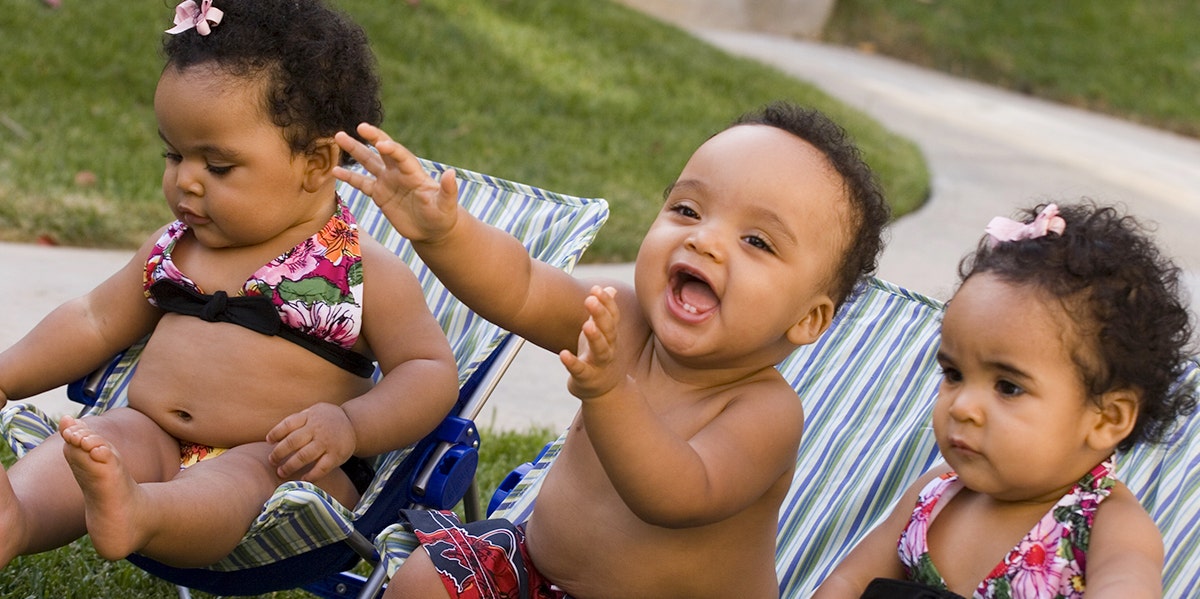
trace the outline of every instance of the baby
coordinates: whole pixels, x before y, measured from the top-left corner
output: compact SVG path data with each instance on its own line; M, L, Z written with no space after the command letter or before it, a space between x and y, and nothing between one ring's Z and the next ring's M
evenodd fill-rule
M888 212L873 176L841 129L819 113L780 103L743 118L699 147L667 190L663 206L637 253L634 287L613 281L583 281L532 260L515 239L478 221L458 206L454 173L432 181L407 149L370 124L357 129L379 154L342 132L336 140L374 176L337 169L335 175L368 193L448 288L480 315L557 354L569 373L569 390L582 404L526 528L498 520L461 526L449 513L411 512L407 515L427 551L416 551L389 584L388 597L481 597L480 588L505 596L652 597L778 597L774 558L778 511L791 480L804 417L801 402L774 366L799 346L812 343L827 329L838 307L875 265Z
M1130 218L1113 209L1083 203L1060 208L1053 203L1028 212L1021 222L995 218L976 252L962 263L960 287L946 307L938 356L944 375L933 413L933 429L945 463L916 481L886 520L861 542L820 587L816 597L861 597L880 597L1073 598L1077 597L1160 597L1164 547L1157 527L1128 488L1115 478L1115 450L1128 450L1134 443L1160 440L1177 417L1194 409L1196 398L1172 388L1184 365L1192 327L1178 288L1179 271Z
M447 413L457 396L457 371L446 337L429 311L416 278L399 258L358 230L352 214L336 195L333 169L346 158L332 139L336 132L358 122L379 120L378 85L367 40L358 27L315 0L186 0L165 43L167 60L153 100L164 151L163 194L176 219L148 239L128 264L89 293L56 309L0 358L0 404L60 386L87 373L123 349L149 335L129 387L129 405L80 420L65 418L60 431L0 475L0 568L17 555L55 548L88 533L101 556L117 560L135 551L176 567L201 567L221 559L236 547L279 483L296 478L314 482L346 506L353 506L370 477L362 459L410 444L431 431ZM383 376L378 384L371 383L376 361Z

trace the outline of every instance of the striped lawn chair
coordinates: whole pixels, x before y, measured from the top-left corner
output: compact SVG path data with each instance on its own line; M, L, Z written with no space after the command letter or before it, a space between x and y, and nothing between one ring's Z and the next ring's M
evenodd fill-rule
M352 596L364 581L359 577L326 578L353 567L363 558L378 566L378 556L371 541L387 525L395 521L400 508L420 506L450 508L462 498L473 499L475 493L467 493L477 460L478 435L472 421L520 345L520 340L473 313L447 292L369 198L340 181L338 191L353 211L361 229L406 260L422 284L428 304L448 336L459 368L460 398L451 416L436 432L415 445L376 458L376 476L357 506L343 506L309 483L289 482L279 487L237 549L223 561L203 569L175 569L137 555L129 556L132 563L178 585L217 594L255 594L307 585L309 590L328 597ZM607 204L601 199L583 199L550 192L456 168L460 186L460 204L481 219L507 231L522 241L534 258L570 271L608 216ZM126 391L140 348L134 347L95 380L73 384L73 394L93 403L82 411L87 415L126 403ZM0 431L19 457L57 430L54 422L28 404L9 403L0 415ZM435 177L448 167L425 160L423 164Z
M779 366L805 405L806 426L792 486L781 509L776 564L782 598L808 598L824 578L868 532L885 518L906 488L940 459L931 427L931 413L941 375L935 359L943 304L877 279L869 282L859 296L840 310L830 330L816 343L799 349ZM1200 426L1189 418L1166 445L1140 446L1118 458L1118 476L1132 488L1162 530L1168 556L1164 575L1166 597L1191 598L1200 594ZM492 500L498 507L492 515L520 522L528 519L544 476L561 447L565 435L549 446L503 499ZM376 540L390 576L416 544L414 538L400 525L392 525ZM1200 371L1193 362L1179 384L1200 386Z

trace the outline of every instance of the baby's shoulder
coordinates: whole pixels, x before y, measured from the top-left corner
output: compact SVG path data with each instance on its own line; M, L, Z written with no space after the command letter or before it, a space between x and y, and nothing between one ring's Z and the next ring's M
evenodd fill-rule
M411 265L399 255L368 235L362 234L359 239L359 248L364 280L370 279L370 285L402 284L407 285L419 283Z
M1132 491L1123 483L1115 480L1108 495L1098 506L1094 520L1093 526L1112 526L1119 530L1124 527L1151 528L1157 530L1152 518L1146 511Z
M797 392L783 376L773 366L761 370L732 383L728 386L728 390L739 399L752 401L775 402L780 402L792 405L801 405L801 399Z
M728 420L736 417L750 425L748 430L779 435L784 438L794 438L797 444L804 428L805 416L803 405L798 395L784 380L767 374L730 385L712 399L721 406L721 418Z
M1136 497L1125 485L1117 483L1110 494L1098 507L1088 536L1087 563L1087 583L1089 592L1102 590L1109 585L1122 590L1121 596L1127 596L1130 588L1160 592L1161 576L1164 558L1164 547L1161 533L1151 516L1143 509Z

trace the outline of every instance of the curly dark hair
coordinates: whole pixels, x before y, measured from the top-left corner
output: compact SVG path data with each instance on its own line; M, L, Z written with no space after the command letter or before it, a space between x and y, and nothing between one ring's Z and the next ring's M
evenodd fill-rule
M883 231L890 218L890 209L885 200L875 174L863 159L860 150L843 128L820 111L780 101L766 105L759 110L742 115L731 126L754 124L775 127L796 136L818 149L843 179L845 195L850 207L850 222L846 223L846 232L849 243L833 276L831 291L837 308L852 297L861 282L875 271L880 253L884 247Z
M315 0L215 0L212 5L225 13L222 19L206 37L191 29L176 35L166 34L163 45L167 67L181 70L198 65L212 65L236 77L270 77L264 104L274 123L284 129L284 137L295 153L310 151L317 140L344 130L354 136L358 123L380 124L382 115L375 61L364 31L348 18ZM344 166L353 160L343 152L341 160Z
M1073 358L1093 399L1111 390L1130 389L1140 393L1137 421L1130 434L1117 447L1124 452L1139 442L1162 442L1178 417L1191 413L1198 403L1193 390L1173 384L1180 378L1191 350L1192 323L1179 286L1180 269L1167 257L1162 255L1144 227L1134 217L1123 214L1111 206L1099 206L1086 199L1079 203L1059 206L1059 214L1067 224L1062 235L1051 232L1040 238L994 243L986 235L975 252L962 260L958 272L963 282L972 276L987 272L1009 283L1033 286L1062 301L1086 346L1076 349ZM1018 219L1028 223L1046 207L1045 203L1023 211Z

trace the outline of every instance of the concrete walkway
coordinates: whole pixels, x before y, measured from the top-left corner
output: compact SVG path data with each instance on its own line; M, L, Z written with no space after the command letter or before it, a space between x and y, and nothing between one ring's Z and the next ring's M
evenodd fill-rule
M881 277L944 300L953 290L958 259L976 244L985 225L994 215L1011 215L1016 208L1041 200L1068 200L1086 196L1101 202L1123 202L1135 215L1158 224L1158 239L1186 270L1190 288L1200 287L1200 142L942 75L882 57L790 38L733 31L695 30L696 35L732 53L765 61L868 113L894 131L915 140L925 154L933 174L933 192L927 206L895 223L880 268ZM56 305L91 288L127 260L130 253L0 244L0 347L11 344ZM534 425L560 429L568 425L579 404L565 391L565 375L555 356L535 348L524 349L479 418L481 426L522 430ZM583 265L576 273L632 279L631 265ZM56 412L67 408L58 391L34 399Z
M915 141L926 156L933 175L933 193L926 207L896 222L880 270L883 277L900 284L944 299L952 290L957 260L975 245L989 219L1037 201L1089 197L1101 202L1125 204L1136 216L1159 223L1157 238L1193 276L1200 268L1200 141L1134 125L1123 121L962 80L880 56L866 55L848 49L785 38L708 29L697 34L733 54L758 59L819 87L839 99L868 113L888 128Z

